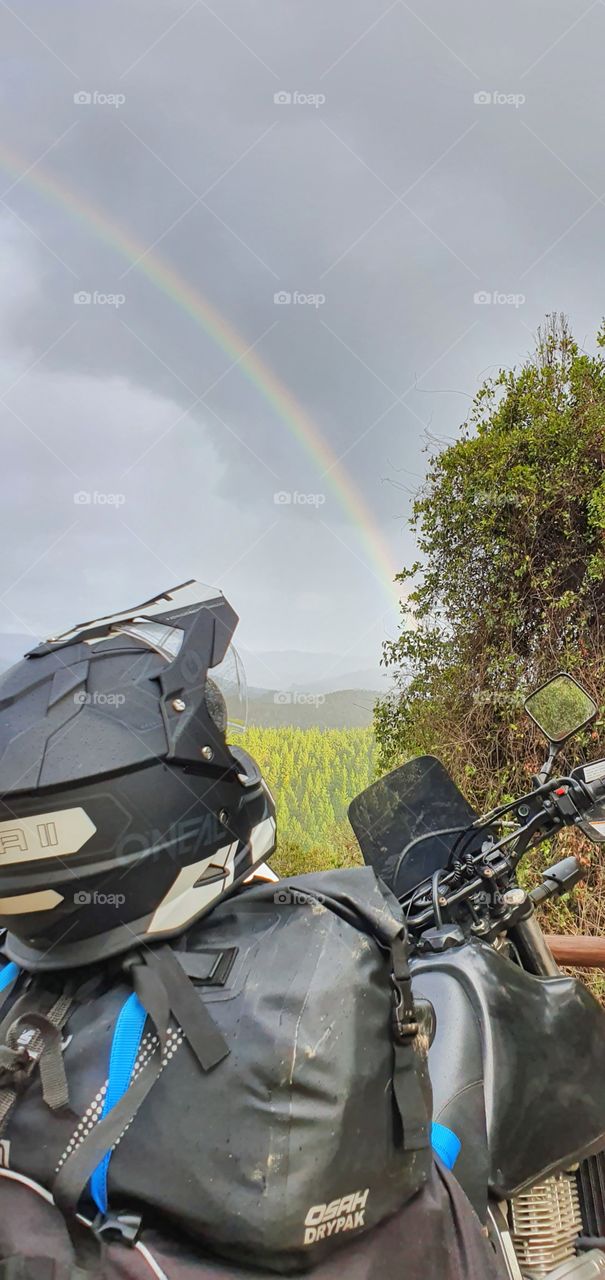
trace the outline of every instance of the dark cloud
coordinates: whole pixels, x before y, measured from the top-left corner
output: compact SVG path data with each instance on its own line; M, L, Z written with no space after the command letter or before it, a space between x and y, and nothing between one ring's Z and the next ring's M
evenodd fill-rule
M539 0L529 8L516 0L505 9L435 0L421 6L360 0L320 5L310 0L135 1L86 7L28 1L2 9L4 162L1 172L0 420L3 442L1 627L61 625L100 608L112 609L193 573L226 586L242 614L249 647L347 648L370 654L397 623L384 577L352 501L340 502L326 455L304 443L305 433L323 437L361 497L397 568L412 551L404 519L425 467L427 435L452 436L485 369L522 359L545 310L567 309L581 339L595 333L602 306L593 286L603 233L605 177L594 123L601 118L603 7ZM264 365L247 370L231 329Z

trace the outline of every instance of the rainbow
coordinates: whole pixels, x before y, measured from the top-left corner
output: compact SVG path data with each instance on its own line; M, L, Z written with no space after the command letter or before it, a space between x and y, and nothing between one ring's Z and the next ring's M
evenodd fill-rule
M314 421L285 385L216 308L155 251L149 250L120 225L38 164L28 167L27 162L0 142L0 168L37 191L82 223L124 258L201 327L210 339L234 361L310 457L332 490L341 507L353 522L372 571L388 593L389 601L399 606L402 597L394 578L396 572L390 550L362 495Z

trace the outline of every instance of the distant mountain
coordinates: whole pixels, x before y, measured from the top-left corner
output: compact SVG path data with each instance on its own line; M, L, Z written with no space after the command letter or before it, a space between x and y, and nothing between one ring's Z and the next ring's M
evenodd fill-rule
M371 668L366 668L344 673L342 675L334 674L310 682L311 689L315 692L323 692L327 693L360 689L366 691L371 690L375 693L386 693L391 683L385 672ZM297 683L292 686L294 691L306 691L307 685Z
M327 652L277 651L260 652L241 649L240 653L244 664L248 685L258 689L309 692L330 692L357 689L384 692L390 683L376 660L365 655L349 654L344 656Z
M372 724L373 709L377 694L386 692L390 684L384 673L365 658L341 658L334 654L285 651L258 653L242 651L248 686L249 710L249 724L270 727L293 725L303 727L366 727ZM16 662L38 642L30 634L0 633L0 674Z
M248 723L253 726L270 727L294 726L304 728L365 728L372 724L376 693L372 690L349 689L325 694L290 691L270 692L258 690L249 690Z

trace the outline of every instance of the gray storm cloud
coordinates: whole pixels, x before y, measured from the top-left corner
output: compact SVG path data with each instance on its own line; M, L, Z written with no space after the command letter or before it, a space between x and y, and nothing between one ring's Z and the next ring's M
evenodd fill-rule
M522 359L545 311L568 310L579 339L593 336L602 311L594 280L603 231L605 176L593 125L602 115L601 53L605 13L600 3L580 12L570 3L513 3L504 10L433 0L419 8L403 3L226 0L220 5L159 0L81 8L26 0L16 10L3 6L0 22L5 63L0 181L0 415L3 443L1 628L7 630L42 629L136 599L191 575L222 584L240 611L248 646L343 649L357 635L359 653L375 653L398 619L387 575L413 553L405 518L426 466L427 436L452 437L485 370Z

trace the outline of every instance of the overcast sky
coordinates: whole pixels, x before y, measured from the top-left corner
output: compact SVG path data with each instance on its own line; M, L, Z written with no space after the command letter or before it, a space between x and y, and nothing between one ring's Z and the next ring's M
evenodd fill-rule
M222 586L241 616L239 638L247 648L321 650L377 658L381 641L396 632L397 614L388 576L415 554L406 518L426 465L427 438L451 439L485 373L522 360L545 311L566 310L579 340L591 346L602 315L605 168L602 145L605 5L559 0L481 2L342 0L111 0L83 6L80 0L0 0L2 139L0 174L0 422L2 433L0 630L41 633L124 607L191 576Z

